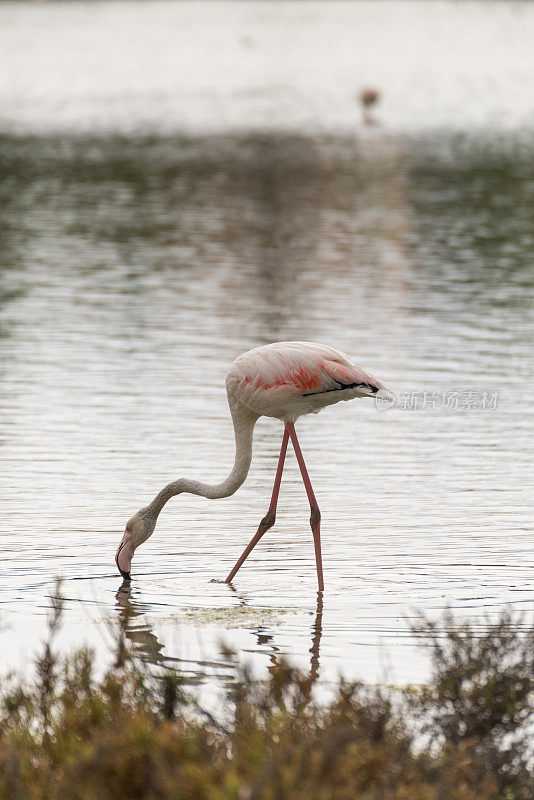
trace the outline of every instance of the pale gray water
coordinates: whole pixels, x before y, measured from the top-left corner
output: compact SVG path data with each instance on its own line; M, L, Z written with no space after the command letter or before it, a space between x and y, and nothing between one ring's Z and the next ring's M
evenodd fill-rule
M341 96L334 69L310 101L290 69L291 101L266 59L257 61L257 99L240 89L250 78L247 36L279 42L298 16L302 61L319 29L337 30L339 53L348 54L355 35L342 14L371 27L359 41L372 66L377 40L388 32L374 6L327 4L121 4L100 5L94 14L84 5L0 6L0 29L19 83L3 106L0 268L0 500L0 608L2 667L25 665L43 632L47 598L56 575L64 575L68 601L62 643L92 642L105 661L109 638L105 622L120 619L130 607L129 636L151 659L179 659L193 682L233 673L218 651L221 639L233 645L260 669L281 653L319 670L322 681L344 675L397 682L419 679L426 673L425 655L415 649L406 622L420 609L434 616L447 604L460 615L476 618L509 604L518 611L532 609L534 552L531 524L533 458L531 385L534 302L534 146L528 122L534 103L522 83L503 129L507 85L514 86L534 10L494 4L487 10L435 4L433 12L403 3L385 9L421 46L437 15L452 21L485 46L504 29L518 44L511 51L494 49L491 72L485 73L481 54L464 67L480 84L468 104L477 128L444 100L455 86L400 88L397 71L377 75L384 94L380 126L363 130L348 92ZM429 392L426 409L377 411L370 400L341 404L300 422L301 442L323 514L323 549L326 590L319 605L306 497L291 453L284 478L277 522L243 567L232 590L221 583L267 509L282 428L273 420L259 421L251 476L236 496L218 503L182 495L167 506L154 536L135 556L131 592L122 592L112 559L126 519L170 479L184 475L217 482L233 462L233 437L224 394L224 373L235 355L259 343L294 338L324 341L347 352L397 392ZM171 50L168 32L182 13L204 73L213 37L228 31L226 73L212 73L210 103L196 82L189 86L186 119L168 115L169 74L148 71L138 93L126 91L143 72L150 53L177 65L184 52ZM71 82L53 72L69 62L81 15L84 36L101 47L101 58L73 63ZM145 52L134 49L146 24L161 32L158 46L147 35ZM484 393L499 393L497 408L469 409ZM117 49L116 95L105 66ZM436 71L449 56L438 36ZM444 391L464 408L441 408ZM433 110L427 124L410 103ZM331 88L332 114L321 104ZM265 112L270 131L256 133ZM127 12L124 30L110 23Z

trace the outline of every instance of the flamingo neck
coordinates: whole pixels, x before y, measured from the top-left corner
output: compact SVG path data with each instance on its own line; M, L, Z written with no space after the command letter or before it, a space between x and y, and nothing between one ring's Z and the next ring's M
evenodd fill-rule
M147 511L157 518L165 504L174 496L183 492L189 493L205 497L209 499L218 499L233 495L245 480L249 472L252 456L253 429L259 416L243 409L231 406L236 448L233 468L225 480L220 483L212 485L195 480L181 478L170 483L161 490L147 507Z

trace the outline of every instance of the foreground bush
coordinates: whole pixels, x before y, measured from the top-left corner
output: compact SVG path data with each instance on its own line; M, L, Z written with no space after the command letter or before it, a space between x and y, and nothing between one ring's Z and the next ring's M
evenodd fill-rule
M279 663L264 684L252 683L244 670L235 689L228 696L232 724L211 719L182 691L179 675L170 672L157 677L127 651L123 634L117 636L115 662L103 679L95 679L92 653L82 649L67 659L56 654L52 643L61 618L61 597L52 600L49 639L37 661L30 685L12 678L1 687L0 744L0 799L11 800L533 800L534 780L529 739L533 725L534 628L517 633L518 621L505 612L498 622L476 631L446 615L439 625L422 620L416 631L432 653L433 679L424 688L389 692L341 682L330 705L318 705L313 698L313 678Z

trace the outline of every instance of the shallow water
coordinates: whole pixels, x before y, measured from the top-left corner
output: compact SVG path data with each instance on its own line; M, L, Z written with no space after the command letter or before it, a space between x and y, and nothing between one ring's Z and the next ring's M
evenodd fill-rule
M20 114L10 105L1 139L0 362L0 617L3 666L25 666L44 630L46 608L55 577L62 574L67 601L62 646L91 642L103 662L109 657L110 625L123 619L135 647L153 662L178 663L191 682L213 688L215 675L231 681L234 664L219 651L223 640L261 670L282 654L312 668L326 685L338 675L397 683L422 679L429 665L409 632L409 623L420 610L434 616L446 606L474 620L507 604L518 610L532 609L534 550L531 530L533 417L530 389L534 303L534 144L519 112L507 133L483 116L496 97L475 102L483 126L473 130L451 111L450 125L434 128L407 114L397 126L384 108L381 124L364 129L358 122L321 114L314 105L307 110L325 129L280 114L280 129L256 133L249 103L231 82L223 92L216 79L214 92L243 122L237 132L230 115L187 134L173 118L174 132L149 134L136 99L124 94L118 110L95 73L87 77L72 126L68 100L52 84ZM289 452L276 525L255 549L230 588L221 583L267 509L281 435L281 424L264 418L256 426L254 459L248 481L234 497L215 503L184 494L166 506L155 534L135 555L131 588L122 587L112 559L127 518L171 479L184 475L217 482L233 463L233 436L224 393L224 373L235 355L257 344L284 339L311 339L335 345L386 382L399 396L401 408L377 410L371 400L342 403L299 422L301 443L323 515L322 530L326 593L318 598L307 502L294 457ZM85 5L1 7L11 19L33 42L48 8L69 30ZM258 28L255 13L235 4L248 21L230 19L238 31L254 24L265 38L288 26L286 4ZM311 39L328 7L299 4L302 28ZM119 12L113 3L85 24L85 36L97 36L104 15ZM285 93L270 81L262 97L271 110ZM150 3L162 25L181 7ZM43 46L43 58L57 59L73 45L69 39L52 51ZM506 61L496 79L501 89L516 67ZM509 26L523 37L534 11ZM91 133L99 109L108 129ZM51 121L45 111L56 102L59 114Z

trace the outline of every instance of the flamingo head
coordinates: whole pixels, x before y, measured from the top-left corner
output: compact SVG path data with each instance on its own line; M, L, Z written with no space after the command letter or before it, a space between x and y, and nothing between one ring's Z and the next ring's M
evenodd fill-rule
M117 567L122 577L127 580L130 580L131 576L130 572L132 559L136 548L148 539L152 535L158 517L150 513L148 509L142 509L133 515L126 525L125 531L116 553L115 559Z

